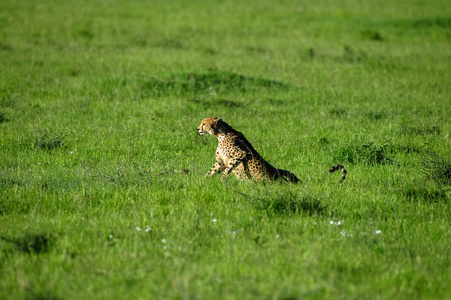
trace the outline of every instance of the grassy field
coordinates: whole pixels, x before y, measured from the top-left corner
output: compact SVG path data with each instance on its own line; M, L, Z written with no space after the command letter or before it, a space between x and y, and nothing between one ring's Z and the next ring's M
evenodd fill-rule
M0 10L0 299L451 299L451 140L445 136L451 133L451 8L447 0L305 1L181 1L113 1L49 1L2 0ZM262 185L230 178L223 184L218 176L207 178L202 177L212 167L217 140L209 136L199 137L195 131L202 117L219 116L244 134L265 159L274 165L294 172L304 183L296 185L278 183ZM326 172L333 164L345 164L349 176L343 184L336 184L341 175Z

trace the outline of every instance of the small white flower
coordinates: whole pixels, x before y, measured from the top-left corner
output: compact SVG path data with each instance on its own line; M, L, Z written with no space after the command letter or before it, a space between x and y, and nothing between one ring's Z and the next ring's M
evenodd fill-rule
M69 151L69 154L73 154L73 151Z
M166 239L163 238L161 241L162 243L166 243Z
M330 222L331 225L335 225L334 224L338 226L343 225L341 224L345 221L340 220L342 221L338 221L334 222L332 219Z
M212 222L215 223L217 222L217 219L212 219Z
M381 234L381 230L376 230L375 233L377 234Z
M151 231L151 227L150 226L146 226L145 231L147 232Z
M114 235L113 237L113 234L110 234L109 237L109 239L113 239Z
M141 228L140 227L136 227L135 230L137 231L141 231Z

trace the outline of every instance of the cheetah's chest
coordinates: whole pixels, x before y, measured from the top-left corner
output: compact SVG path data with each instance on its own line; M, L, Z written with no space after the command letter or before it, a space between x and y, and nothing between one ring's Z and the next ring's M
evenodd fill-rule
M246 159L233 169L232 173L241 179L250 179L251 177L257 180L265 175L264 160L258 155L253 155L249 149L251 147L248 147L238 140L222 139L224 140L220 140L216 153L216 159L223 167L223 169L230 165L237 156L239 152L246 151Z
M216 151L216 160L221 166L221 171L223 171L227 166L231 165L235 158L238 151L237 149L233 149L228 143L222 143L220 142ZM237 167L232 170L232 173L236 176L241 179L250 179L250 176L248 175L247 168L248 162L246 161L240 163Z

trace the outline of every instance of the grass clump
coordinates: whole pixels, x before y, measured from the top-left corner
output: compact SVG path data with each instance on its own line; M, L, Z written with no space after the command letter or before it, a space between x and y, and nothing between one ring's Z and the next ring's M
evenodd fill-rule
M8 118L6 113L0 111L0 123L2 123L8 121Z
M401 134L406 135L424 135L422 136L429 135L437 135L441 133L441 128L437 125L422 125L416 126L412 125L408 125L404 124L406 125L401 126L400 131Z
M25 298L25 300L62 300L63 298L57 296L54 292L50 291L30 291Z
M433 152L429 152L427 155L422 157L420 163L420 172L424 174L427 178L432 180L438 183L445 184L451 184L451 161Z
M370 30L365 30L361 32L362 37L364 40L377 41L382 41L384 40L382 36L378 31Z
M341 57L340 58L341 61L351 63L360 63L366 59L367 57L367 53L363 50L355 50L351 47L347 45L343 47L343 53Z
M444 28L448 29L451 28L451 18L447 17L438 17L436 18L428 18L415 20L412 22L412 26L416 28L422 28L435 27Z
M369 120L373 121L377 121L381 120L386 119L388 115L387 112L383 111L369 111L365 113L365 115Z
M64 140L66 136L67 135L65 135L59 131L51 131L50 129L46 129L35 138L34 143L34 147L38 149L46 150L50 151L55 149L62 148L64 145Z
M386 140L382 142L376 142L372 141L368 143L357 145L347 145L342 147L335 152L334 156L334 160L338 162L347 162L353 164L376 165L380 165L391 164L393 161L394 143L390 140Z
M218 107L227 108L243 108L247 106L247 104L239 101L221 98L217 99L213 97L209 99L204 99L196 98L188 99L189 102L194 104L204 106L202 107L213 109L217 109Z
M0 174L0 188L4 189L16 186L23 186L24 184L22 180L13 177L9 177L7 176L2 174L1 176Z

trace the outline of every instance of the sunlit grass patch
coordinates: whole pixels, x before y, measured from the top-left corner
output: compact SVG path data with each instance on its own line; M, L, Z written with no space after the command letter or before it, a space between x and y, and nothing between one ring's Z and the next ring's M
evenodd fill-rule
M8 240L0 240L0 299L304 299L446 299L451 293L449 266L451 216L449 167L451 123L449 109L449 18L451 6L443 0L419 1L290 1L197 1L165 0L141 1L24 1L0 0L0 235ZM203 176L213 166L217 139L199 137L196 130L201 118L219 116L243 133L264 158L278 167L293 171L304 183L295 185L269 182L238 181L233 175L225 182ZM340 174L327 172L335 164L342 164L348 172L344 184L337 184Z

